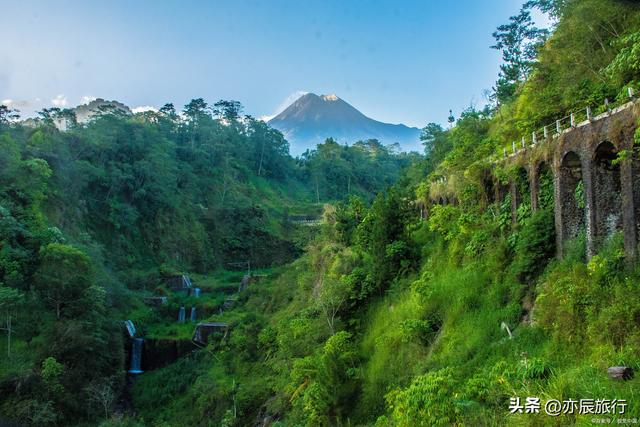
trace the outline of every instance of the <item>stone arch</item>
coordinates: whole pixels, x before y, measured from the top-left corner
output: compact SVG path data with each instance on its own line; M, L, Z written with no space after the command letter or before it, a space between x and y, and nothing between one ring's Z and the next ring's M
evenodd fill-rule
M486 205L490 205L494 203L497 199L496 194L495 181L493 177L487 172L482 179L482 185L484 193L486 200Z
M594 234L596 238L596 244L610 236L615 232L622 229L622 193L620 169L620 165L615 162L618 155L618 150L614 144L608 141L603 141L596 148L592 156L594 212Z
M535 167L532 191L532 206L534 210L552 208L554 204L553 174L549 164L545 161L540 161Z
M529 176L528 172L526 168L521 166L516 169L516 175L515 179L517 192L518 192L519 204L523 201L527 201L530 194L531 188L529 180Z
M508 195L510 191L509 184L502 181L496 177L494 177L494 201L498 203L503 203Z
M575 151L568 151L562 158L559 169L558 178L559 202L561 215L560 220L560 232L561 244L583 232L586 228L585 211L586 200L584 190L582 164L580 157Z
M524 166L518 166L515 170L511 183L512 211L512 219L513 223L516 223L518 219L518 209L524 204L529 205L531 200L531 188L529 178L529 174L527 170Z

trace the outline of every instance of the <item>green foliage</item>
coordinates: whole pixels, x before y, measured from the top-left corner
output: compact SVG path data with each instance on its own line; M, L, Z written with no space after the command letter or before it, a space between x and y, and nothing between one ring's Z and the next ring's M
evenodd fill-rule
M97 288L92 289L93 279L93 273L90 259L83 253L77 249L67 245L56 243L52 243L41 249L41 263L36 273L36 289L47 306L54 310L57 319L81 316L94 308L93 302L99 295L89 295L90 290L98 292Z
M0 309L7 314L13 312L21 301L24 295L19 291L15 289L3 286L0 286Z
M358 225L365 215L365 208L361 198L351 196L348 203L349 204L341 203L336 204L335 222L336 221L335 227L340 243L347 245L355 244L354 239L355 233Z
M460 216L460 211L457 207L450 205L437 205L432 208L429 219L429 226L430 230L442 234L445 240L451 240L460 233L458 222Z
M559 265L551 271L541 287L536 304L537 316L542 325L557 336L559 340L586 344L590 341L601 342L620 347L630 338L632 319L639 309L638 300L629 287L634 280L624 274L624 259L619 240L615 240L603 249L603 254L594 256L586 266L582 264L572 265L567 263Z
M625 84L632 81L636 81L640 80L640 31L625 35L614 42L614 46L620 50L611 62L604 70L605 74L619 84Z
M392 146L385 146L375 139L359 141L348 147L339 144L334 140L329 138L315 149L304 153L299 160L303 167L301 171L313 187L313 196L315 201L338 200L354 195L370 200L374 194L388 187L397 179L399 170L418 158L414 154L396 154Z
M192 357L181 358L177 363L171 365L163 371L150 372L142 377L135 383L134 398L134 404L143 410L142 419L156 419L156 415L157 408L168 405L175 399L185 393L189 386L195 383L199 376L203 374L206 368L203 363L202 356L194 358Z
M459 403L450 399L455 392L456 384L449 369L444 369L415 378L409 387L403 390L393 390L386 397L390 415L390 423L379 422L375 425L414 426L422 426L451 425L458 422L458 416L460 412Z
M294 361L289 388L294 409L305 424L311 426L334 425L336 420L345 415L344 409L348 407L356 389L358 376L358 371L357 367L358 357L351 340L351 334L342 331L330 337L319 352L312 356Z
M520 122L520 130L529 132L549 123L578 106L586 105L601 106L605 97L614 98L620 84L624 85L630 81L618 81L617 77L603 77L603 70L611 63L621 49L620 40L637 31L637 27L640 17L635 6L627 2L613 2L605 0L586 0L577 2L567 2L562 8L562 17L548 41L540 51L538 60L530 79L526 83L516 104L517 114L515 118Z
M539 209L553 209L554 205L553 175L549 169L546 168L541 171L539 175L538 192L538 205Z
M423 319L410 319L402 322L400 325L403 337L403 341L407 342L409 341L416 340L425 345L429 345L435 337L441 326L437 319L421 320Z
M501 51L504 63L500 66L501 71L495 90L495 99L499 105L511 99L515 93L518 85L526 79L530 72L536 58L537 50L543 43L548 34L548 30L536 28L526 3L517 16L509 17L509 23L501 25L493 34L497 44L491 47Z
M518 234L517 238L517 242L514 249L515 257L513 264L514 272L520 280L525 283L532 283L545 267L546 263L555 253L555 227L553 211L546 209L535 211L531 217L526 220Z
M64 392L64 388L60 382L61 376L64 370L64 366L62 364L58 363L56 359L52 357L47 357L42 363L41 375L48 394L50 399L60 395Z
M427 155L425 171L425 174L431 173L439 163L443 161L448 152L452 149L452 143L447 133L440 125L433 123L429 123L421 132L420 139L425 148L425 152Z
M551 368L545 360L538 358L528 359L526 358L521 360L516 369L515 374L522 378L524 381L528 380L543 379L547 377L551 374Z
M576 186L573 195L577 205L579 209L585 209L585 205L584 184L582 180L580 180Z

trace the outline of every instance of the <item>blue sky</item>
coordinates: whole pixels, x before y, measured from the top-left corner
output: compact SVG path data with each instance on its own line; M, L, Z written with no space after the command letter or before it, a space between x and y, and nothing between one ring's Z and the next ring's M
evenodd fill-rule
M490 49L494 29L518 11L523 0L387 1L324 0L320 1L239 0L235 1L24 1L3 3L0 21L3 37L0 47L0 99L27 114L51 105L74 106L91 97L116 99L132 107L145 106L158 107L169 101L180 107L193 97L202 97L210 103L222 98L241 101L247 113L258 117L272 114L284 106L285 100L300 92L335 93L370 117L383 121L422 127L432 121L444 123L450 108L456 115L471 104L484 105L483 91L491 87L497 76L500 53Z

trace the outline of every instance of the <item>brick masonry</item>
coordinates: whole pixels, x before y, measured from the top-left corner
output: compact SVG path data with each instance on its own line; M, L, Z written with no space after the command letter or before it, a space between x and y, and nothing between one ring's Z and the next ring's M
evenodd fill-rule
M528 177L532 209L538 209L538 201L540 172L548 167L553 174L554 188L554 205L558 257L562 257L565 243L584 229L586 234L587 246L587 257L592 257L604 239L617 231L623 231L626 253L630 259L636 258L638 238L640 230L640 160L633 151L634 137L640 115L640 102L634 101L565 130L561 134L550 136L533 147L528 147L509 157L506 161L521 165ZM513 218L522 198L519 194L515 182L511 182L509 190L512 196ZM584 201L580 204L576 199L576 188L581 180L583 187ZM628 150L630 154L627 159L618 163L614 161L622 150ZM541 149L546 143L547 149Z

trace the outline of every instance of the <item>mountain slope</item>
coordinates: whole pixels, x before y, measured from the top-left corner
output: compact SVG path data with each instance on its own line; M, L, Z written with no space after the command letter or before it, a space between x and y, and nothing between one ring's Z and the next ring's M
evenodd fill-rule
M419 140L420 129L398 124L390 124L377 121L366 116L349 104L335 95L319 95L308 93L297 100L282 112L270 120L269 124L283 133L290 143L292 154L299 154L316 146L327 138L332 137L342 143L352 143L359 140L372 139L377 139L386 144L399 143L402 149L407 151L416 150L421 151Z

